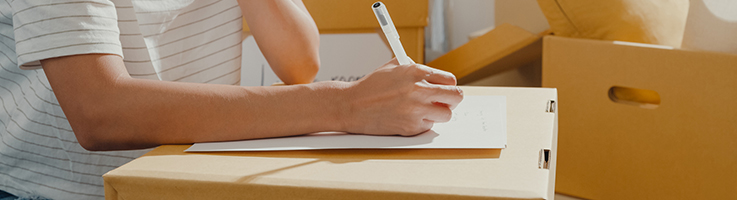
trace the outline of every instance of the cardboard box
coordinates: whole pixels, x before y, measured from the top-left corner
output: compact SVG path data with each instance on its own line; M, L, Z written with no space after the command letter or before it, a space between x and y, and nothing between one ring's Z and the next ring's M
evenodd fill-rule
M375 32L382 33L380 27L370 6L377 0L303 0L303 2L313 18L321 34L348 33L370 33ZM396 27L402 43L408 56L418 63L423 63L424 59L424 28L427 24L428 8L428 0L384 0L388 10ZM243 20L245 33L250 30L245 20Z
M466 95L504 95L507 99L507 148L480 150L460 149L344 150L282 151L260 152L201 153L183 153L189 145L178 145L162 146L104 175L106 199L329 199L553 199L555 183L557 117L555 104L548 104L549 100L556 100L556 90L543 88L510 88L462 87ZM546 157L540 155L542 149L550 149ZM547 157L547 169L542 167Z
M508 24L502 24L485 34L474 39L463 45L428 63L427 65L433 67L453 73L457 78L459 84L465 84L537 61L541 56L542 47L541 36L528 32L521 28Z
M664 49L645 45L619 44L614 42L556 37L545 37L543 44L543 87L558 87L560 99L560 119L559 154L557 174L556 192L591 199L737 199L737 104L733 103L737 96L737 55L676 49ZM656 92L655 96L645 96L632 93L635 97L617 96L616 88L642 89ZM631 99L620 103L613 102L620 98Z

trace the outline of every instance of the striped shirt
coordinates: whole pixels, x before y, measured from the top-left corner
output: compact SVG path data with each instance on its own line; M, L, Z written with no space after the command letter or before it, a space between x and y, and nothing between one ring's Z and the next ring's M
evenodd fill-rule
M65 116L60 107L41 67L39 60L62 56L93 53L116 54L122 56L127 70L134 78L238 85L240 81L241 39L241 12L235 0L218 0L204 1L182 0L6 0L0 2L0 190L19 196L37 196L55 199L104 199L103 181L101 175L143 154L147 150L106 152L88 152L79 145Z

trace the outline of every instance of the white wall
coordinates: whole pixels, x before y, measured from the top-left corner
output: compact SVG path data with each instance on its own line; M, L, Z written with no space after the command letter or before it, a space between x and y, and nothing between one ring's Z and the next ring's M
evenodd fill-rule
M495 16L495 23L498 24L508 23L522 28L528 31L536 34L544 31L550 28L546 19L537 3L537 0L497 0L495 5L496 9L494 14Z
M495 0L448 0L447 11L447 22L450 50L454 49L468 42L468 35L472 32L484 29L495 25L495 17L494 12Z
M468 42L468 37L470 33L494 26L495 18L494 12L495 0L430 0L430 18L431 22L426 30L426 62L429 62L451 50L456 48ZM443 34L438 34L440 30Z

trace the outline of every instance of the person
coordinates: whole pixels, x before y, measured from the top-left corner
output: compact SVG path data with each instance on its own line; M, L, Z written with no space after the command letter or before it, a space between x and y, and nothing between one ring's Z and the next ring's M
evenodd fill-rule
M316 26L301 0L219 0L213 1L75 0L53 1L16 0L0 2L0 128L0 194L7 194L6 198L25 197L56 199L104 199L101 175L145 153L145 149L164 144L183 144L299 135L323 131L340 131L363 134L412 136L429 130L435 122L449 121L452 109L464 98L453 74L418 64L400 65L392 60L360 80L353 82L312 82L319 68L318 49L319 40ZM257 87L239 87L241 27L241 15L245 18L259 47L275 72L289 86Z

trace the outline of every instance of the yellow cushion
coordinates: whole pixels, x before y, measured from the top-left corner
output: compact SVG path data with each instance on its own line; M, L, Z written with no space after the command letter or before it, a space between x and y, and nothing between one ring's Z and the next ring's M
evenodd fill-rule
M537 0L550 25L552 30L555 35L570 37L623 41L656 44L680 47L689 6L689 0Z

